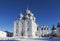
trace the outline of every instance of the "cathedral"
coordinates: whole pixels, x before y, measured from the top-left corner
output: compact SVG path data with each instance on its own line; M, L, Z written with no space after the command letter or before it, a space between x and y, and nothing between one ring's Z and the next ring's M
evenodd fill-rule
M25 37L32 38L37 38L45 36L48 36L50 32L50 31L47 25L44 25L40 27L37 25L35 19L36 21L36 18L32 12L28 9L26 9L24 14L23 16L21 12L18 19L19 20L14 21L14 37L23 37L27 38Z

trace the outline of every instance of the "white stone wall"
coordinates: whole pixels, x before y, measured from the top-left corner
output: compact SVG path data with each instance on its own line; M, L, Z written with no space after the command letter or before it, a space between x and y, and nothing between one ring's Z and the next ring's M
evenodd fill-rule
M21 36L22 28L24 32L24 36L31 37L36 37L36 35L35 35L37 31L37 25L34 21L30 20L24 20L26 21L22 20L18 20L20 21L15 21L14 24L14 36ZM29 28L29 32L28 30ZM16 32L17 32L17 33L16 34Z
M35 37L36 37L37 28L37 24L33 21L32 22L32 36Z
M60 28L59 26L56 30L57 36L59 36L60 38Z
M39 27L39 30L37 31L38 37L45 36L49 35L50 33L50 29L44 25L44 26ZM47 30L47 28L48 28L48 29Z
M0 37L5 38L3 37L7 37L7 33L6 32L0 31Z
M29 37L33 37L34 38L38 36L36 36L37 32L37 25L35 21L35 19L36 19L31 11L27 9L25 13L25 16L22 16L24 15L20 14L19 20L15 21L14 24L14 36L22 36L21 34L23 33L23 37L24 36ZM40 30L38 31L39 35L38 38L39 36L43 35L44 37L44 35L49 33L46 33L49 31L47 30ZM23 17L24 18L26 19L24 21Z
M14 36L21 36L22 28L23 30L23 35L27 37L33 37L33 38L37 37L36 35L37 33L35 32L38 32L38 37L40 37L42 36L40 35L45 36L43 35L48 35L49 34L49 28L48 27L44 27L43 26L43 30L41 30L41 27L39 31L37 31L37 23L36 25L35 21L31 20L18 20L14 22ZM46 28L45 31L44 28L45 28ZM29 32L28 30L29 28ZM17 32L17 33L16 34L16 32ZM48 29L47 29L47 28L48 28Z

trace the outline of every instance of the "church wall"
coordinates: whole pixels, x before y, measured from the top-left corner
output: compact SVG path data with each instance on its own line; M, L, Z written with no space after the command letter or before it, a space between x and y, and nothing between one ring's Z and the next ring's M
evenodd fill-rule
M24 17L21 13L19 19L18 20L14 22L14 36L23 36L36 38L37 36L36 34L38 33L38 37L41 36L45 36L43 35L48 34L48 30L41 30L41 28L38 32L37 30L37 25L35 21L35 19L36 19L31 11L27 9L25 13L27 14L25 15Z
M2 38L7 37L7 33L3 31L0 31L0 37Z
M33 21L32 22L32 36L35 37L36 37L37 28L37 24Z
M56 30L57 36L60 37L60 28L59 26Z

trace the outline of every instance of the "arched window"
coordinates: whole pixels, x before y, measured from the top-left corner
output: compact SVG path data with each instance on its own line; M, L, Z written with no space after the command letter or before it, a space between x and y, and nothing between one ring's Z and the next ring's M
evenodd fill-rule
M43 29L46 30L46 28Z
M29 28L26 30L29 31Z
M40 29L43 30L43 28Z

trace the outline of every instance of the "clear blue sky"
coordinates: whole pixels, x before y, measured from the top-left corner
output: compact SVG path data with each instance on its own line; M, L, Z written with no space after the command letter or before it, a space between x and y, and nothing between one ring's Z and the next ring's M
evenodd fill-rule
M13 24L15 20L17 20L20 13L20 12L24 13L27 7L28 4L29 11L30 9L32 13L33 12L36 18L36 21L38 25L42 25L47 24L49 27L50 29L54 23L55 25L56 26L59 21L60 23L60 0L0 0L0 30L7 31L5 30L9 31L13 31Z

